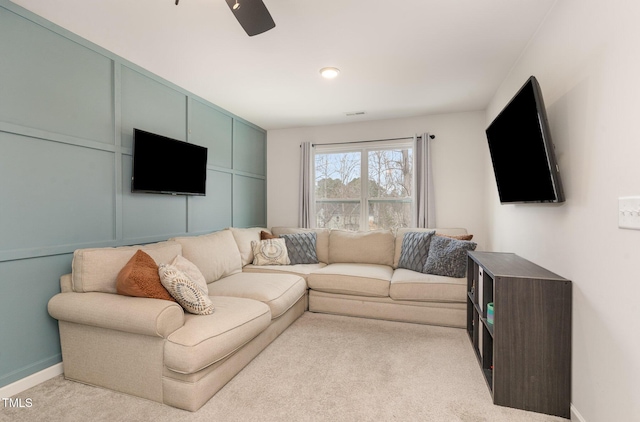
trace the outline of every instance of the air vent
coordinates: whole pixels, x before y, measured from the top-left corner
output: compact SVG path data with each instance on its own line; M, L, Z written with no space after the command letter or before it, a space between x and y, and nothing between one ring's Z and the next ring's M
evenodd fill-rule
M363 115L366 113L363 111L358 111L356 112L349 112L345 113L347 117L352 116L356 116Z

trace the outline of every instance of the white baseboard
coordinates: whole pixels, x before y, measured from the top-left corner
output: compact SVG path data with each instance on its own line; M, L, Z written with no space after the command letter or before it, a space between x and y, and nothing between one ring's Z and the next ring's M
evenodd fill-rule
M63 363L59 363L57 364L26 377L6 386L0 388L0 398L9 398L24 391L59 375L63 374Z
M586 421L573 404L572 403L570 407L571 417L571 421L574 422L586 422Z

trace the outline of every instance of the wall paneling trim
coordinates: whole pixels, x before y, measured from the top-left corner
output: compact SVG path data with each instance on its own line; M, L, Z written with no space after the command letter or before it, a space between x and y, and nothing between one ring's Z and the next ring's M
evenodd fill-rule
M201 234L232 227L266 226L266 131L98 46L73 34L6 0L0 1L0 200L0 325L0 388L59 363L61 355L57 324L47 313L47 301L60 290L58 277L71 271L72 252L78 248L128 245L161 241L173 236ZM208 147L207 196L195 197L130 193L133 133L134 127ZM180 167L169 157L158 157L158 164L170 169Z

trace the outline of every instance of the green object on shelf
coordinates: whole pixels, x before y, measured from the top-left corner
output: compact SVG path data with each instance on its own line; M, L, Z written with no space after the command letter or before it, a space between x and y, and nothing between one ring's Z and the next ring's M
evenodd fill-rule
M493 302L487 304L487 321L489 324L493 324L494 322L494 306Z

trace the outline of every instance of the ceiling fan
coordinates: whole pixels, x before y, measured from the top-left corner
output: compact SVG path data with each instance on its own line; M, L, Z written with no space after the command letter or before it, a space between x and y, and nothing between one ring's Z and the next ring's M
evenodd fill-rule
M230 9L242 27L249 36L253 36L268 31L276 26L274 21L262 0L225 0ZM177 6L180 0L175 0Z

